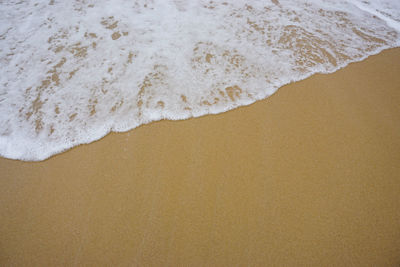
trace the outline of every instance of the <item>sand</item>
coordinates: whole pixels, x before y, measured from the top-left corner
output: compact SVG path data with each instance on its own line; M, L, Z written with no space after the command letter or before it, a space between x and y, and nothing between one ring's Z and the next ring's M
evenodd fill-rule
M97 142L77 147L39 163L28 163L0 158L0 266L109 265L180 266L398 266L400 260L400 49L392 49L329 75L316 75L306 80L283 87L273 96L263 101L222 114L181 121L162 121L143 126L126 133L111 134Z

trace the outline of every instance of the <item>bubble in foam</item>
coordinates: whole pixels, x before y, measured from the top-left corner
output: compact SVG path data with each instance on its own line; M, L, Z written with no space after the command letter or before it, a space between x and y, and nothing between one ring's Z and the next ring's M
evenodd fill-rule
M76 145L95 141L111 131L126 131L148 122L164 119L181 119L222 112L268 97L284 84L303 79L317 72L332 72L352 62L361 60L384 49L399 46L399 4L389 0L347 1L322 0L220 1L158 0L116 1L94 0L77 1L37 0L38 1L0 1L0 155L9 158L27 160L41 160Z

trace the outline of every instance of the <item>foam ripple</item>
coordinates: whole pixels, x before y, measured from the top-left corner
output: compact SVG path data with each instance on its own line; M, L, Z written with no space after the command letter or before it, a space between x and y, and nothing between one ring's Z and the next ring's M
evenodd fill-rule
M76 145L95 141L111 131L126 131L152 121L164 119L176 120L223 112L268 97L283 85L306 78L315 73L329 73L388 48L400 46L400 4L387 0L352 1L316 0L227 1L153 0L124 1L88 0L64 1L50 0L22 1L0 1L0 155L8 158L33 161L42 160Z

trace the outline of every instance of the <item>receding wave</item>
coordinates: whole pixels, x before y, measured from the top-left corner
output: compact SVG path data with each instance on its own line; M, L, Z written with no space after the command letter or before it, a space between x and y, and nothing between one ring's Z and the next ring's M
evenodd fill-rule
M400 46L400 2L387 0L351 1L321 0L222 1L162 0L112 0L86 0L64 1L51 0L19 1L0 1L0 155L8 158L26 160L41 160L79 144L92 142L112 131L126 131L146 123L162 119L182 119L226 111L268 97L283 85L306 78L315 73L328 73L388 48Z

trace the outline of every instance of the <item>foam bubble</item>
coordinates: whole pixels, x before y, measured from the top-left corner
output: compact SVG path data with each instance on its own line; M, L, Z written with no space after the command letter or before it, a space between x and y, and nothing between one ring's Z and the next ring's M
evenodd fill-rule
M399 44L399 4L388 0L353 1L315 0L228 1L152 0L124 1L89 0L78 1L37 0L0 2L0 155L9 158L25 160L41 160L79 144L92 142L112 131L126 131L148 122L164 119L176 120L223 112L268 97L284 84L303 79L315 73L332 72L350 63Z

